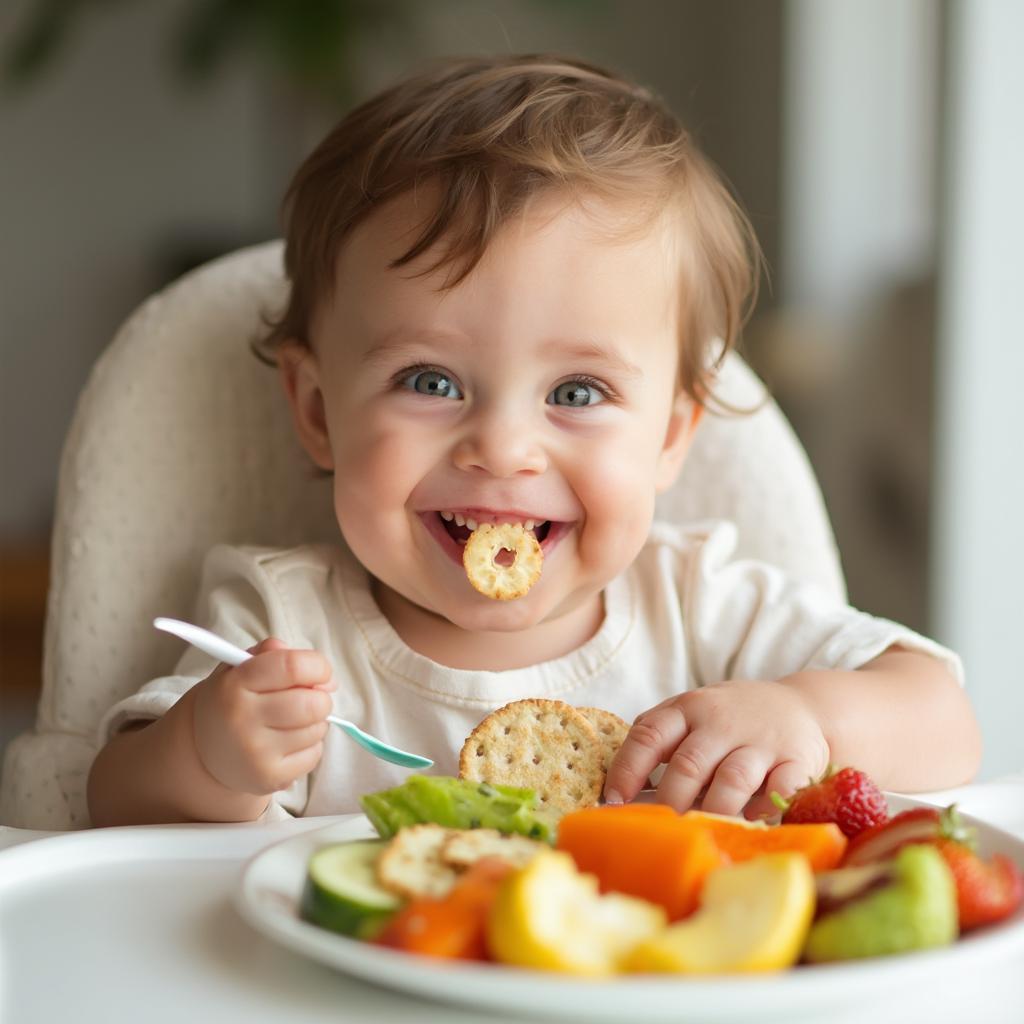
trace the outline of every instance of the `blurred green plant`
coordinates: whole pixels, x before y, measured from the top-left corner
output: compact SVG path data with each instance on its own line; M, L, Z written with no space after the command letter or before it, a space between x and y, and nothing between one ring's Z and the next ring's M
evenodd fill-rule
M252 51L300 89L336 101L346 101L351 95L352 48L373 33L410 33L415 13L409 0L194 0L184 5L169 42L170 63L183 79L196 84L208 81L231 54ZM3 56L3 73L9 88L24 88L52 68L69 45L82 19L101 11L136 3L140 0L36 0Z
M171 64L184 80L199 84L209 80L229 56L247 51L268 62L297 89L345 106L353 97L354 52L372 36L407 40L414 35L418 0L190 0L183 7L169 43ZM23 89L51 69L69 46L80 21L100 11L136 4L141 0L35 0L2 57L3 77L9 89ZM548 6L593 10L602 0L533 0Z

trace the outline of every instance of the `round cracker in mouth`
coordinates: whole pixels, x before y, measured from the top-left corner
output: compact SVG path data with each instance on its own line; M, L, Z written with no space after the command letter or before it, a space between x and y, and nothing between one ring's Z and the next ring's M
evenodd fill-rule
M505 523L501 524L483 523L471 534L463 551L463 565L470 583L480 593L495 600L511 600L523 597L540 578L543 564L543 552L534 533L525 529L522 524ZM512 555L510 565L498 560L503 551Z

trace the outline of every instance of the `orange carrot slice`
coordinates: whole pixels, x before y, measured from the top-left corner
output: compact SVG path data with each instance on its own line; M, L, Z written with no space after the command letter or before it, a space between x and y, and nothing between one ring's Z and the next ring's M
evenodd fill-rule
M806 856L814 871L830 870L838 866L844 855L849 840L834 823L808 824L797 824L769 826L739 818L688 810L681 818L702 826L710 832L719 848L734 862L745 861L764 854L787 851L800 852Z
M597 876L601 892L619 892L638 897L664 907L671 921L684 917L697 907L702 886L708 874L727 862L708 829L696 822L686 821L668 807L657 805L627 805L623 807L588 808L564 816L559 823L557 847L571 854L580 870Z
M628 813L658 817L665 817L680 818L679 813L667 805L656 803L627 803L621 804L606 805L601 809L617 813Z
M515 867L497 857L483 858L467 869L447 895L439 899L421 898L409 903L391 918L375 941L380 944L407 952L452 959L488 960L486 941L486 921L501 882Z

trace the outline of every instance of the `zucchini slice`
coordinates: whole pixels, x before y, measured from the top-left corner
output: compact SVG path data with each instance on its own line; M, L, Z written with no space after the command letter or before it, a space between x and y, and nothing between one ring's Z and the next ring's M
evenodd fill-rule
M336 932L360 939L372 939L384 924L402 904L401 899L378 884L375 868L377 859L386 844L383 840L365 840L332 845L319 850L310 858L300 911L305 920Z

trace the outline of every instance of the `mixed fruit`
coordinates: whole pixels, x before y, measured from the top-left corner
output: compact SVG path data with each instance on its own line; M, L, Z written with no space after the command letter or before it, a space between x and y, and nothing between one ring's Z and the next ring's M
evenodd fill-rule
M413 776L400 787L363 797L363 807L381 838L326 846L311 857L301 910L305 919L339 933L407 952L446 958L485 961L584 976L639 972L694 974L775 971L796 965L888 955L950 944L961 933L1008 918L1024 901L1024 879L1018 866L1001 854L982 860L955 809L918 808L890 817L884 797L865 774L848 768L828 774L779 804L781 823L770 824L653 804L589 807L555 819L536 807L532 791L449 778Z

